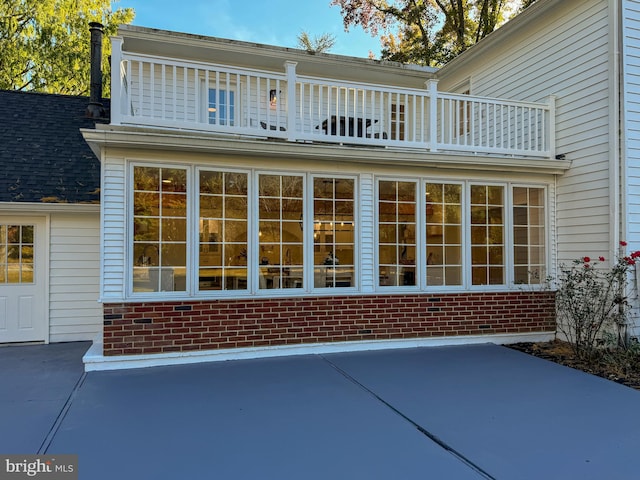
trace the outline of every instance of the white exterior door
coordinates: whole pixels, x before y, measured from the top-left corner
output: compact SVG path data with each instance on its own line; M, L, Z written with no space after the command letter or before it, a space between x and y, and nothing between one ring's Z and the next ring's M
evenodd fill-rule
M46 341L48 322L46 311L47 300L46 271L46 219L38 217L24 217L0 216L0 343L17 342Z

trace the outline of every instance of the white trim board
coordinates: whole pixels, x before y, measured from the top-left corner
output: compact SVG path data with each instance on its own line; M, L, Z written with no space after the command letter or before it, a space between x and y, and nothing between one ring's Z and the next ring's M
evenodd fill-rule
M505 344L524 342L543 342L555 339L555 333L543 332L532 332L530 333L463 336L454 336L431 338L340 342L262 347L253 347L199 351L173 352L157 354L104 356L102 343L94 342L83 358L86 372L189 364L219 361L254 359L285 356L342 353L350 352L408 348L444 346L482 344L486 343Z

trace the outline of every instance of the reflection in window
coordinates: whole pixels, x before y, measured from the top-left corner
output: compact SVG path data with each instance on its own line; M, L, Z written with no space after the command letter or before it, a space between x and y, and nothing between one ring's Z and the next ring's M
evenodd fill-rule
M380 286L416 285L416 182L378 181L378 223L379 233L378 237L379 279Z
M355 267L354 263L355 253L355 219L354 208L355 204L354 189L354 179L344 179L317 177L313 179L314 245L314 288L355 287Z
M244 173L201 171L199 177L199 290L247 290L247 215L248 175Z
M22 284L34 282L34 225L12 225L0 224L0 284Z
M258 176L259 199L259 240L259 288L268 289L303 288L303 176L286 176L262 174Z
M187 235L187 187L186 170L177 168L162 168L135 166L134 171L134 218L133 249L134 253L133 292L186 291Z
M544 188L513 187L513 194L514 275L514 281L518 284L540 284L545 278L545 233Z
M426 260L427 286L462 285L462 186L457 184L426 183L426 239L427 255Z
M504 186L471 185L471 241L472 285L497 285L505 283L505 271L504 264L505 260L504 227Z

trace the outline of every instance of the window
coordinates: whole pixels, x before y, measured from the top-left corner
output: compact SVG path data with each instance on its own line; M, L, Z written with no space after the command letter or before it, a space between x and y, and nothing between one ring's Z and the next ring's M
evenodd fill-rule
M134 257L133 278L133 292L186 291L187 239L187 169L147 167L135 166L133 174L133 253Z
M227 126L235 126L235 109L236 105L235 100L235 91L222 89L209 88L208 93L208 106L207 110L208 116L208 123Z
M200 171L199 176L199 290L246 290L248 286L247 256L248 238L248 175L244 173L207 171Z
M546 274L545 267L546 262L545 245L545 212L544 189L531 187L513 187L513 230L514 280L515 284L539 284L543 282Z
M25 284L34 282L34 225L12 225L0 224L0 284Z
M462 285L463 280L462 271L462 185L450 183L427 183L425 199L426 237L426 260L427 286Z
M416 285L416 227L417 197L416 192L417 186L416 182L405 182L381 180L378 184L378 234L379 286L385 286Z
M183 167L135 164L131 168L129 288L134 297L172 292L196 296L209 296L312 292L329 293L334 290L360 287L357 256L356 177L290 172L286 174L238 168L216 168L208 165ZM540 285L546 273L547 253L546 190L543 186L502 183L488 184L465 181L378 177L375 184L375 199L364 199L365 221L375 223L375 258L366 258L365 288L419 290L523 284ZM34 282L34 226L0 224L0 283Z
M391 139L396 140L405 140L405 127L406 123L405 114L405 105L400 103L396 104L391 104Z
M314 288L355 287L355 199L354 195L355 181L351 179L317 177L313 179L314 247Z
M470 219L471 239L472 285L497 285L505 283L504 206L504 186L471 185L471 215Z
M259 212L259 289L290 288L303 288L303 196L304 190L302 176L273 175L261 174L258 178Z

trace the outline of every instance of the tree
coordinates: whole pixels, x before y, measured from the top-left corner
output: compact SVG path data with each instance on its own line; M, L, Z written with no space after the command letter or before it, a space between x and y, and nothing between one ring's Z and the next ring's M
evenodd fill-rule
M297 37L297 47L305 50L310 53L324 53L329 51L336 43L336 39L333 35L326 33L319 36L310 37L309 33L303 30Z
M110 44L106 39L110 35L115 34L119 25L133 21L134 13L131 8L111 10L111 0L1 0L0 5L0 88L7 89L78 95L88 95L90 82L90 41L89 22L96 21L105 25L105 41L103 48L103 90L109 96L109 73L108 56L110 52Z
M332 5L340 6L345 28L358 25L374 36L383 31L388 33L381 37L383 59L433 66L440 66L459 54L483 38L505 21L508 15L515 14L523 2L520 0L332 0ZM528 5L536 0L524 0ZM390 32L392 27L397 27L396 32Z

